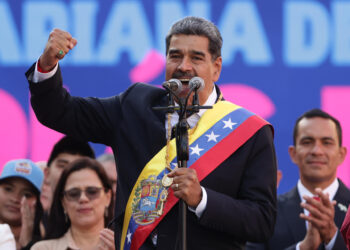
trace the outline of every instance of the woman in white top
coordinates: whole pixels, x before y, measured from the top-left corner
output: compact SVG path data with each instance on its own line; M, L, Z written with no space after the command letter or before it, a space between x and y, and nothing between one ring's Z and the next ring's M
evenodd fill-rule
M36 243L31 249L35 250L48 249L52 250L81 249L87 250L94 249L115 249L114 234L112 230L105 228L112 215L112 192L109 180L102 166L96 160L86 157L84 157L73 162L65 168L58 183L53 197L53 201L50 212L46 240Z
M15 250L16 248L16 243L14 237L8 224L0 224L0 236L1 234L0 241L0 249L7 250Z

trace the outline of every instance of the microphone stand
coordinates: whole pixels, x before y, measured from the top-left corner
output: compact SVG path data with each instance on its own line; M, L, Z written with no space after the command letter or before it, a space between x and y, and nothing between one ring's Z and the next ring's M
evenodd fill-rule
M177 155L177 159L178 167L187 168L187 163L189 159L189 148L188 131L189 127L187 121L187 117L188 117L195 113L198 113L200 109L211 109L213 106L200 106L199 101L197 88L192 87L186 97L187 98L181 98L176 95L176 93L166 86L162 86L169 92L169 103L167 107L154 107L153 110L165 110L169 113L173 113L175 110L179 110L179 120L176 126L175 134ZM187 205L181 198L179 201L179 225L180 247L177 240L177 246L179 246L179 250L187 250ZM193 98L191 106L188 106L188 99L192 92L194 92ZM179 102L179 107L174 107L174 96Z

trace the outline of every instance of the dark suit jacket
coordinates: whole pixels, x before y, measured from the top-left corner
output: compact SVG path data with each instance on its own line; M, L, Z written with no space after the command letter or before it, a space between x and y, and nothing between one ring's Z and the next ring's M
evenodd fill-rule
M265 244L256 244L248 243L247 250L260 249L278 250L287 249L295 249L297 243L303 240L306 234L306 226L305 221L299 217L299 214L304 212L300 205L301 200L296 186L292 190L278 197L277 209L277 219L274 233L271 239ZM340 230L340 228L347 212L339 208L347 208L350 203L350 191L339 179L339 187L334 198L337 202L335 209L335 223ZM338 250L347 249L344 241L339 230L337 236L333 249ZM322 249L321 245L320 249Z
M111 146L116 157L118 176L115 215L117 217L116 240L119 244L120 231L123 223L123 215L130 192L144 166L166 144L165 127L165 111L153 111L152 107L167 105L166 91L146 84L135 84L120 95L107 98L88 98L72 97L62 86L62 79L60 70L51 78L39 83L32 83L31 79L34 69L34 64L26 74L30 84L32 106L39 121L45 125L58 131L78 137L85 140L105 144ZM201 182L208 195L207 206L199 220L194 213L188 211L188 249L243 249L244 245L247 240L265 241L272 235L275 222L276 204L276 163L272 131L269 126L264 126L238 150ZM172 249L176 246L178 217L178 205L176 205L160 223L157 227L157 249Z

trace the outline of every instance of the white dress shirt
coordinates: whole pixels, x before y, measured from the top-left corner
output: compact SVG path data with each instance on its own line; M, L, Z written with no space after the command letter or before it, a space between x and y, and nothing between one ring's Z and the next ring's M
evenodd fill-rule
M206 207L207 203L207 194L204 188L202 187L201 186L202 192L202 199L196 208L188 207L190 211L195 212L196 215L199 219ZM187 122L191 128L195 127L199 120L202 116L207 110L205 109L200 109L199 112L194 114L187 118ZM214 87L206 102L202 105L205 106L211 106L215 104L217 98L217 94L215 88L216 87ZM179 116L177 112L175 112L171 114L171 119L170 123L172 128L176 125L179 119ZM166 117L165 126L166 131L167 131L168 127L168 122ZM175 107L179 105L175 103ZM168 137L167 132L166 134Z
M337 178L335 178L335 179L328 187L323 190L323 193L328 193L330 201L332 201L339 187L339 182ZM311 191L306 188L302 183L300 179L299 179L297 184L297 188L299 195L301 198L302 202L306 202L303 196L308 196L312 197L314 196ZM326 250L331 250L333 247L335 243L336 238L338 233L338 231L337 231L330 241L325 247ZM309 211L305 209L304 208L304 213L305 215L309 215ZM300 243L302 242L299 242L296 247L296 250L300 250ZM306 229L308 228L308 224L306 220Z

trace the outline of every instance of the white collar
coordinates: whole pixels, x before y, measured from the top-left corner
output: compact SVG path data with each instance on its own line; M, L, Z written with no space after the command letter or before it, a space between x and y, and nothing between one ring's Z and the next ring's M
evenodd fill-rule
M336 193L339 187L339 182L337 178L335 178L335 180L327 187L323 190L324 193L328 193L329 195L330 200L333 200ZM314 196L311 191L306 188L302 183L300 179L299 178L297 185L298 192L303 203L304 202L306 201L303 198L304 195L309 196Z
M196 125L200 118L207 110L208 109L200 109L199 112L194 114L187 118L187 121L190 127L192 128ZM217 98L217 94L215 86L214 86L212 91L203 106L211 106L215 104ZM174 112L171 116L171 127L175 126L178 121L179 117L177 112ZM167 120L166 118L165 125L166 131L167 129ZM175 102L175 106L178 106L177 102L176 104Z
M209 96L206 101L203 105L204 106L211 106L215 104L217 98L217 94L215 86L214 85L212 92ZM200 117L205 113L206 109L200 109L198 113L197 113L199 116Z
M331 185L330 185L322 191L325 193L328 193L329 195L330 200L332 201L337 191L339 186L339 182L337 178L335 178ZM302 202L306 202L305 201L303 198L304 195L312 197L314 196L311 192L310 190L309 190L302 184L300 179L299 178L297 185L297 189ZM309 215L309 211L305 209L303 209L305 215L307 216ZM306 228L308 228L308 224L306 220L305 222Z

